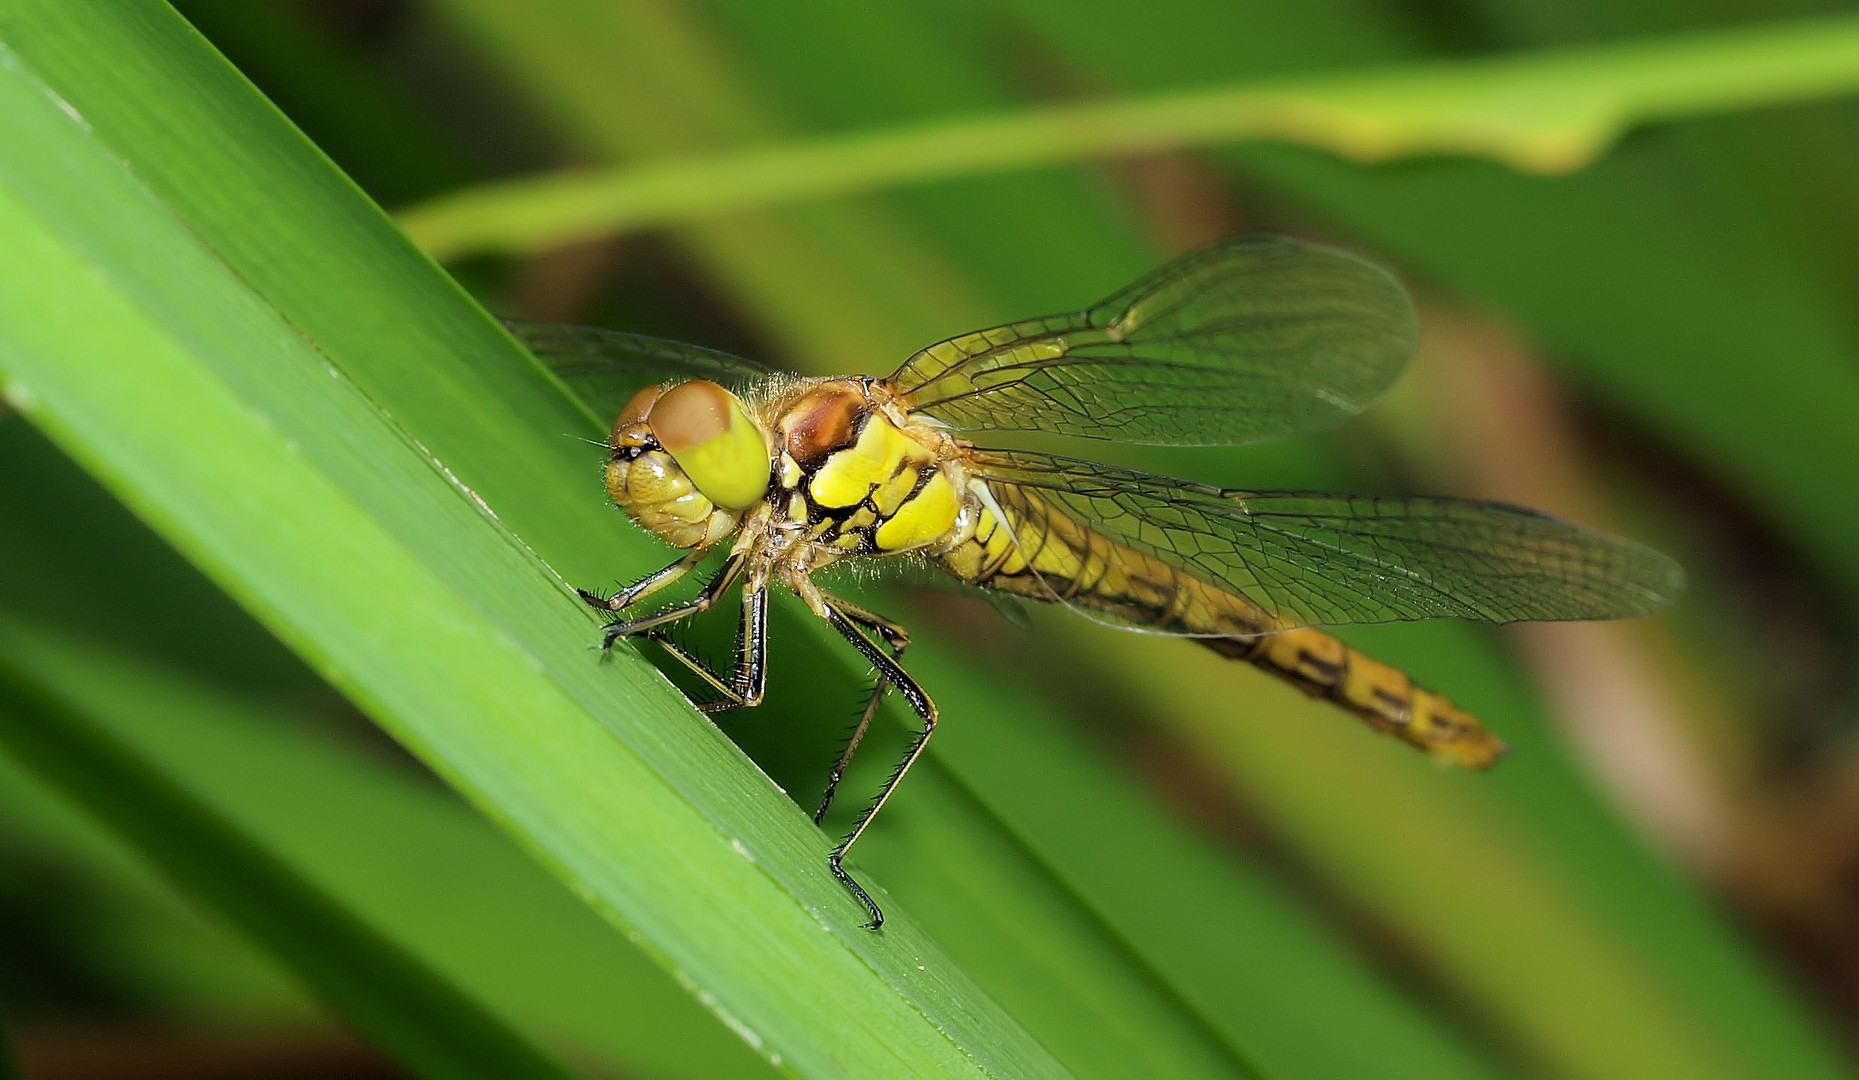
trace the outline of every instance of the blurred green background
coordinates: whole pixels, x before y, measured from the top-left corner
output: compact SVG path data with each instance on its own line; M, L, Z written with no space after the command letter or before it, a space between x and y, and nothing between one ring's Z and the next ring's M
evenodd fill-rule
M868 873L1029 1035L1075 1076L1830 1077L1850 1074L1859 1028L1859 688L1852 674L1859 589L1859 107L1840 99L1645 127L1572 176L1528 176L1491 162L1436 156L1369 166L1282 144L1258 144L976 177L712 217L521 256L474 254L446 267L491 312L675 336L810 372L887 372L917 347L972 328L1091 303L1170 256L1241 230L1287 231L1358 249L1397 271L1421 299L1426 338L1411 376L1365 419L1321 439L1233 450L1088 449L1118 462L1230 485L1461 493L1527 504L1640 538L1680 558L1692 585L1670 612L1628 624L1488 628L1428 623L1344 634L1479 714L1516 752L1490 775L1450 774L1269 679L1194 649L1039 612L1029 633L959 594L875 586L872 599L921 634L910 665L944 710L938 745L858 853ZM157 767L84 777L10 745L0 760L0 1018L25 1077L452 1075L370 1047L320 1005L284 929L198 882L134 825L136 784L182 784L250 849L317 884L314 910L375 936L588 1076L681 1077L811 1074L730 1030L709 987L675 979L651 935L620 935L447 788L18 414L0 415L0 672L2 709L31 713L30 685L63 685ZM187 0L182 15L376 202L393 211L481 182L553 170L663 159L1024 105L1724 28L1852 8L1742 0L1320 0L946 0L903 6L830 0ZM809 809L862 694L859 672L786 607L778 611L769 704L716 722L796 802ZM895 715L851 782L871 787L904 735ZM614 581L655 569L663 555L646 543L611 555ZM599 501L596 450L582 486Z

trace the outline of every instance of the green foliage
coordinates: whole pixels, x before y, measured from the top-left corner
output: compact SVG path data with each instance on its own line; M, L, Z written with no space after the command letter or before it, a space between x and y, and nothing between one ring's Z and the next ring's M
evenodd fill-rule
M919 612L909 661L946 716L930 755L857 853L889 920L875 935L822 864L831 839L804 815L864 673L803 608L778 604L770 704L711 726L632 649L593 653L597 624L566 587L637 576L669 558L600 501L588 416L191 30L163 7L28 1L0 15L0 372L15 428L29 420L212 581L93 535L134 536L117 508L13 446L0 468L73 494L71 507L26 506L0 523L0 747L260 945L369 1038L422 1075L559 1075L560 1059L640 1075L1340 1076L1840 1076L1817 1023L1693 883L1646 849L1567 756L1504 641L1460 625L1377 629L1356 639L1489 719L1519 751L1492 776L1451 775L1202 650L1042 617L1037 635L965 640L946 610ZM1570 168L1634 123L1846 86L1850 19L1575 48L1568 13L1545 0L1485 0L1400 26L1382 6L980 0L941 6L432 0L422 31L493 66L488 82L577 159L626 169L498 195L446 227L528 251L587 223L675 222L670 246L777 354L808 370L881 372L934 338L1095 299L1159 258L1143 205L1107 174L1060 168L984 176L1123 149L1221 141L1261 130L1370 156L1441 147ZM1822 174L1739 169L1771 116L1655 130L1570 178L1522 177L1491 163L1433 160L1369 168L1287 146L1224 151L1218 174L1290 226L1342 228L1529 325L1582 385L1722 476L1854 594L1852 432L1850 270L1827 235L1859 235L1837 184L1851 139L1822 138ZM412 197L470 171L387 80L297 17L204 2L188 8L380 197ZM1343 487L1359 485L1330 445L1147 461L1218 481ZM1276 838L1269 859L1189 824L1141 775L1176 771ZM338 714L346 698L434 774L304 730L302 701ZM1487 45L1568 50L1489 61L1427 61L1416 41L1442 28ZM1057 111L1026 106L1071 79L1138 103ZM1351 106L1294 133L1270 85ZM1466 111L1506 117L1499 150L1463 142ZM1613 13L1609 36L1689 30ZM158 602L91 578L143 574ZM395 147L421 147L422 168L396 170ZM1123 130L1072 125L1123 108ZM890 194L874 184L963 176ZM900 738L887 720L871 770Z
M32 652L39 638L8 626L5 653L22 656L39 675L66 680L65 693L102 690L106 700L74 705L6 659L0 659L0 739L14 755L84 804L178 880L267 945L352 1022L422 1075L465 1077L564 1077L569 1075L396 948L360 924L352 914L281 865L94 723L86 712L109 712L169 726L163 733L173 751L174 721L185 721L200 703L185 700L114 671L84 670L84 660Z
M1228 142L1267 140L1307 144L1359 162L1440 153L1486 156L1527 172L1560 174L1586 167L1633 126L1646 122L1850 92L1859 81L1859 21L1839 18L1639 44L1575 48L1538 56L1424 65L1387 72L1341 74L1089 104L1015 110L1005 115L946 120L692 160L501 182L446 195L400 214L402 228L437 259L488 251L534 252L623 230L662 225L768 205L1121 154L1138 154Z
M824 870L825 839L636 657L600 667L585 662L589 615L572 615L556 578L484 508L504 485L526 485L528 498L502 504L503 521L527 526L525 509L586 520L587 529L559 529L585 552L622 523L527 473L552 457L564 488L578 472L563 431L585 423L482 313L477 313L171 19L50 6L8 18L7 143L34 149L8 158L3 230L15 258L5 284L7 395L399 737L716 1004L767 1055L802 1071L905 1074L984 1068L1021 1076L1055 1071L1049 1059L907 924L880 939L828 916L850 902ZM424 410L394 396L396 378L425 398ZM486 369L507 373L508 386L470 385ZM192 142L175 116L201 118ZM453 368L459 381L408 377ZM116 80L140 81L138 94L116 91ZM448 359L477 356L477 373ZM742 962L775 954L787 963Z
M334 741L273 722L253 703L93 647L83 648L42 626L11 622L0 630L0 660L9 666L6 742L15 755L79 799L202 901L225 912L360 1027L422 1074L487 1076L564 1075L511 1035L524 1029L657 1076L757 1075L759 1062L727 1036L647 960L474 814L434 789Z

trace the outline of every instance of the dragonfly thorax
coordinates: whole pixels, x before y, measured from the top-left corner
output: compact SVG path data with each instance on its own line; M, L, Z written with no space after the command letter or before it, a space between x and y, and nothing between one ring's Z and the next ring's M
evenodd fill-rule
M616 418L609 446L612 451L605 473L608 495L641 525L680 548L711 547L737 529L743 511L763 500L770 481L770 444L763 426L733 393L708 380L691 380L668 388L648 387L629 401Z
M776 463L777 517L789 527L801 531L823 556L880 555L937 547L951 531L969 499L965 476L947 433L914 421L889 398L881 385L866 379L835 379L813 385L782 408L774 426L779 456Z

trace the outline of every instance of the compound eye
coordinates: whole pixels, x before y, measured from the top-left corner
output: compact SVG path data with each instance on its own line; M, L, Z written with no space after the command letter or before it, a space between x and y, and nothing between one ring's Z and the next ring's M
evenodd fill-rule
M639 391L621 409L613 424L611 441L615 445L619 445L624 431L632 425L645 422L655 404L664 392L659 385L651 385Z
M674 454L704 444L717 437L726 435L732 428L733 398L722 386L706 380L693 380L675 386L650 403L648 417L659 443Z
M670 454L702 494L718 506L730 510L743 510L762 499L770 477L770 454L760 426L735 396L718 384L705 380L694 380L671 388L651 403L647 419L660 445Z

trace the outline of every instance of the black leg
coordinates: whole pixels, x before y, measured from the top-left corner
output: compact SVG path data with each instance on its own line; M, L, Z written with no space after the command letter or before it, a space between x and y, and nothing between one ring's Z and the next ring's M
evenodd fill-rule
M695 600L653 615L631 620L617 620L604 629L602 648L607 650L620 637L645 633L659 627L697 614L714 605L723 592L739 578L744 566L744 556L737 555L731 557Z
M880 671L875 686L861 717L849 737L831 773L814 818L816 824L822 822L828 811L851 760L865 735L886 692L891 686L890 680ZM908 633L902 626L884 617L835 597L825 596L827 603L844 614L850 620L877 633L890 648L892 660L900 659L909 642Z
M922 753L936 726L937 714L935 706L912 677L905 672L885 650L868 638L842 609L829 601L826 605L829 623L875 666L883 679L894 685L924 722L924 728L872 803L858 820L851 831L828 857L829 870L866 906L872 917L867 927L875 930L883 925L883 913L866 892L842 867L843 859L885 804L901 780Z
M742 619L737 642L737 664L734 676L726 680L720 673L668 639L658 630L648 630L644 633L725 697L722 701L697 704L700 710L709 712L736 707L752 707L760 704L765 690L766 670L766 614L767 592L765 588L744 590Z
M694 549L684 557L609 596L602 596L584 589L576 589L577 594L588 605L602 611L619 611L677 581L702 561L707 551Z

